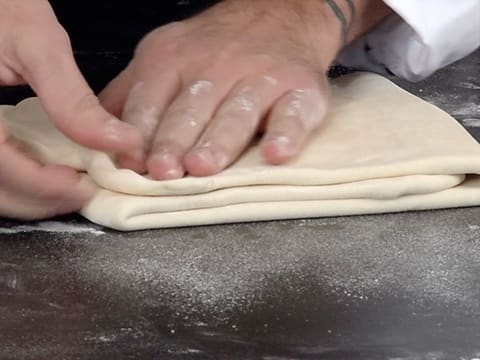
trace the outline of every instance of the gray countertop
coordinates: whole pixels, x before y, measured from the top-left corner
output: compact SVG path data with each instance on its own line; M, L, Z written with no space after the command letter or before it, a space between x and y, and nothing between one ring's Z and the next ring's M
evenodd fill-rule
M37 223L23 223L0 219L0 359L238 359L347 359L434 360L453 359L472 360L480 357L480 207L425 212L283 221L121 233L100 228L74 215ZM418 84L398 82L407 89L450 112L476 137L480 139L480 51ZM0 100L12 97L12 90L0 92Z

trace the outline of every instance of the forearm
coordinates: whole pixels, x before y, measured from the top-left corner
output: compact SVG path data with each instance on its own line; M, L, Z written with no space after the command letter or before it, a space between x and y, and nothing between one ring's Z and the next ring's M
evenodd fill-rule
M290 35L283 40L293 42L301 51L310 53L308 62L316 63L325 70L334 61L338 54L346 45L370 30L377 25L391 13L390 8L381 0L286 0L278 1L273 5L271 0L224 0L213 6L223 14L222 21L226 24L239 22L239 16L245 20L245 31L254 26L261 23L268 29L270 23L270 31L277 31L274 27L282 26L282 32L286 32ZM275 48L275 43L269 45ZM214 11L218 15L219 11Z
M389 15L393 12L382 0L320 0L324 5L327 17L333 29L337 26L337 32L340 32L340 49L349 43L369 31L376 26Z

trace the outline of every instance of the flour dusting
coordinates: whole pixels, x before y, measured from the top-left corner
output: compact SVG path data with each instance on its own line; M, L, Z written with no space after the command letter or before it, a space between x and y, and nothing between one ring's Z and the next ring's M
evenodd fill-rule
M88 234L98 236L106 234L103 231L90 227L83 225L73 225L61 222L53 221L44 221L46 222L41 222L30 225L23 225L15 226L7 228L0 228L0 234L15 234L22 233L39 232L56 233L79 234Z
M332 306L343 306L347 309L354 309L380 301L388 294L388 298L411 306L427 308L431 305L448 308L454 304L459 311L475 314L480 313L479 281L480 259L473 255L479 251L477 216L464 220L465 232L458 232L458 215L452 210L443 213L440 224L438 212L423 212L401 216L395 215L308 220L254 224L242 224L220 227L205 227L136 233L137 241L117 236L111 246L100 248L95 244L90 256L77 259L75 272L105 289L110 299L122 299L114 295L120 288L123 301L160 312L164 321L180 322L195 327L200 322L210 325L216 321L242 327L234 315L255 312L258 320L269 326L269 317L289 317L300 309L310 309L307 320L312 321L317 316L324 318L323 309ZM277 309L279 315L267 315L270 309ZM465 263L469 264L470 272L466 273L463 268Z
M480 127L480 118L466 118L468 119L464 119L461 121L464 126L467 127Z

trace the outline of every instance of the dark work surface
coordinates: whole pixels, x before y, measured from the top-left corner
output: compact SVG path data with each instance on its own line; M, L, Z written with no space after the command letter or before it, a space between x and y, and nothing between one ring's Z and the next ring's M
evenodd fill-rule
M480 358L480 207L425 212L228 225L123 233L103 229L75 216L60 218L48 222L28 223L0 220L0 359L262 359L266 360L307 359L471 360ZM464 124L471 133L480 138L479 79L480 51L419 84L400 83L414 93L444 108ZM77 57L90 81L98 86L107 79L105 73L120 69L128 59L127 51L105 47L106 51L78 49ZM0 90L0 103L17 101L25 93L20 89Z
M139 40L150 30L171 21L181 20L198 12L219 1L217 0L128 0L124 1L112 0L85 0L79 1L49 0L60 21L64 25L70 35L74 46L78 49L98 50L100 51L113 50L131 51Z

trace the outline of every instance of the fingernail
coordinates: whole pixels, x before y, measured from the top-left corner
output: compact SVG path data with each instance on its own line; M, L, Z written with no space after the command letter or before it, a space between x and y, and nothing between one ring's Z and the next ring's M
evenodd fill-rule
M291 153L292 143L291 139L289 137L285 136L278 136L274 137L270 140L274 145L278 153L283 155L287 155Z
M154 176L159 178L163 180L171 180L181 178L185 175L185 171L179 160L177 156L167 151L155 154L151 159L151 161L154 164L150 166Z
M292 145L292 141L289 137L281 135L282 136L272 136L265 139L263 143L263 147L264 153L266 153L270 163L276 164L280 164L286 161L294 155L294 150Z
M223 169L228 165L228 159L224 152L220 150L215 150L208 146L203 146L205 147L200 147L194 150L195 155L200 158L204 161L213 164L218 168Z

